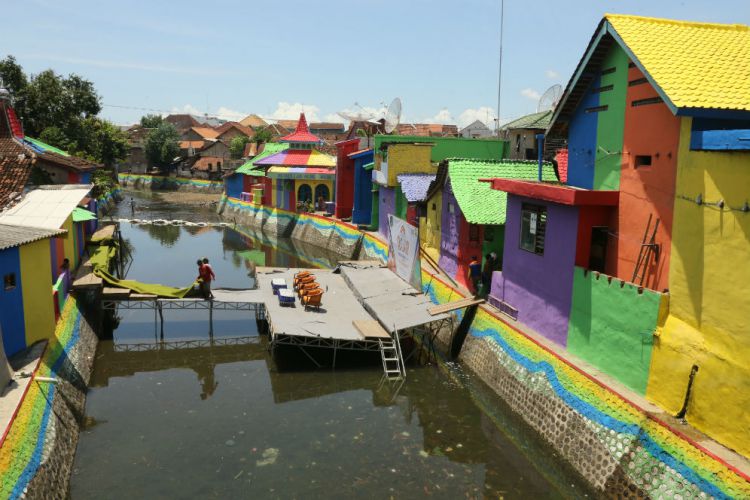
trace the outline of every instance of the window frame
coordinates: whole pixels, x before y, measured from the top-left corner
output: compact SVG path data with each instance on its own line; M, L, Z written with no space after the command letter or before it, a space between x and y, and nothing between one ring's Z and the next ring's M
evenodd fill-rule
M544 254L546 235L546 227L548 220L548 206L540 205L529 203L522 203L521 208L519 233L519 249L535 255L543 256ZM524 220L527 213L529 214L528 228L530 231L531 223L531 214L536 214L535 232L528 234L533 236L533 243L532 248L528 248L524 237L525 233L524 228L525 224Z

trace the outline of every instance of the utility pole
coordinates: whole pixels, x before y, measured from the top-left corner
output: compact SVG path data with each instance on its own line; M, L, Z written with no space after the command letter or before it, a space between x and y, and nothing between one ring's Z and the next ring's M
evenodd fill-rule
M498 90L496 123L496 133L500 139L500 122L501 100L501 91L502 69L502 60L503 38L504 9L504 0L500 0L500 33L499 56Z

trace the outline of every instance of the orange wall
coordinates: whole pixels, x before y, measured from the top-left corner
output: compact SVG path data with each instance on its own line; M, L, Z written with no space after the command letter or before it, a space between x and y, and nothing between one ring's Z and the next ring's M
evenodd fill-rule
M660 224L655 241L661 245L659 262L652 259L643 283L646 287L660 291L668 287L668 275L670 255L676 169L680 130L680 119L673 115L664 102L633 107L631 103L635 100L647 99L658 95L650 84L645 83L629 87L627 91L623 148L620 182L620 194L619 209L612 226L618 237L617 245L608 249L608 269L613 269L618 278L631 280L650 213L653 217L649 237L653 231L656 219L660 218ZM652 166L634 168L636 155L652 155ZM643 78L642 73L636 68L629 68L628 82Z

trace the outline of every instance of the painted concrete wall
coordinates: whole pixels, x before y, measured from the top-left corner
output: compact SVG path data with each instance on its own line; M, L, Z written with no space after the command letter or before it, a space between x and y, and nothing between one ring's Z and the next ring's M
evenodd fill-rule
M592 364L642 395L646 393L654 332L657 326L660 310L666 312L667 306L666 296L643 288L641 294L636 286L608 276L576 267L573 280L573 294L567 343L568 350L582 359Z
M0 283L0 325L2 329L3 346L6 356L11 356L25 348L25 326L23 314L23 284L21 280L20 257L19 248L15 247L0 251L0 278L4 279L4 275L15 274L16 288L6 289Z
M431 151L431 162L438 162L448 158L502 159L508 157L508 141L493 139L476 139L441 137L408 136L376 135L374 139L374 148L377 152L383 142L393 143L398 142L411 143L415 142L430 143L434 144Z
M438 191L435 195L426 202L426 215L420 218L420 242L424 250L434 262L438 262L440 257L440 251L442 228L442 192Z
M618 217L611 225L620 238L610 246L613 250L608 257L612 268L609 272L623 279L631 280L641 247L641 243L650 214L653 218L649 236L658 217L661 222L655 239L660 246L659 262L652 260L644 278L644 286L660 291L669 287L668 276L671 248L671 238L674 203L674 192L678 153L680 119L672 114L665 103L632 106L633 101L657 97L657 92L649 83L628 87L626 102L622 168L620 180L620 193ZM636 167L636 156L651 155L652 166ZM637 68L630 68L628 81L636 81L644 77Z
M565 345L566 341L572 297L573 275L576 247L576 232L578 213L577 208L551 204L547 204L509 194L508 199L502 273L493 273L491 294L518 310L518 320L559 344ZM547 206L547 220L544 255L539 255L520 249L521 217L521 206L523 202Z
M750 309L750 214L738 210L745 203L750 192L750 153L689 151L691 120L683 117L681 124L669 282L671 295L670 314L654 348L647 397L671 412L677 412L682 405L692 364L699 366L686 418L690 424L745 456L750 456L750 367L750 342L748 316ZM708 204L698 205L693 201L699 193ZM721 210L714 204L723 199L726 206Z
M388 165L387 186L398 186L397 176L401 174L410 173L431 173L436 171L436 167L433 168L431 162L431 154L432 144L393 144L388 147L387 155L388 157ZM377 162L376 168L380 168L380 162ZM377 157L382 161L381 155L378 153Z
M380 186L379 192L378 213L378 232L387 240L389 235L388 218L388 214L395 214L395 197L396 193L394 188L391 188Z
M61 228L68 232L61 237L63 244L64 256L70 260L71 267L75 268L78 263L76 255L75 242L75 234L72 220L72 216L68 216Z
M241 174L234 174L225 179L225 192L227 196L236 198L240 198L240 196L243 191L243 181L246 176Z
M595 156L596 160L593 184L593 189L608 190L618 190L620 183L620 174L623 146L623 136L626 104L625 99L628 88L628 68L629 58L618 44L613 44L603 61L601 66L599 102L599 106L607 106L607 109L594 114L598 119L596 135L597 147Z
M597 130L597 113L587 113L586 109L597 107L599 103L599 94L593 90L600 87L600 78L596 77L592 83L581 102L576 109L569 125L568 146L568 185L589 189L593 189Z
M54 331L55 321L54 304L52 294L52 284L50 279L51 271L49 249L49 242L45 239L20 246L20 271L23 282L22 294L23 298L23 314L25 323L26 343L29 345L39 340L50 338Z
M335 177L335 216L339 218L346 218L352 216L354 196L355 161L347 156L359 149L359 139L350 139L336 144L337 150L336 179Z
M457 276L459 268L459 250L461 226L463 217L460 208L452 190L450 180L447 180L443 188L441 222L442 233L440 243L440 254L438 262L440 266L447 274L456 279L462 284L466 285L466 276Z

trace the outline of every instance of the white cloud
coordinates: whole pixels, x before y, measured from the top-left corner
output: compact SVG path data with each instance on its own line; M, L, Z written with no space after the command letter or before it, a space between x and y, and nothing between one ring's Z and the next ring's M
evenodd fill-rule
M559 79L560 75L557 71L550 69L549 69L545 71L545 73L546 77L554 80Z
M444 108L445 109L440 110L437 114L432 117L425 118L421 123L448 124L455 124L455 121L452 115L448 109Z
M333 114L329 114L325 115L324 120L325 122L338 123L343 123L347 122L342 117L335 113L331 113Z
M527 99L538 101L541 96L541 94L535 90L530 88L526 88L522 90L521 90L520 94L524 97L529 98Z
M219 107L215 114L219 118L230 121L240 121L248 115L242 112L225 107L221 106L223 107Z
M190 114L202 116L204 113L203 111L199 110L194 106L190 104L186 104L181 107L175 107L171 108L170 113L163 113L163 115L170 114Z
M301 112L304 112L308 122L319 121L319 114L320 110L318 106L298 103L278 102L276 110L272 114L267 117L273 120L284 119L298 119Z
M477 120L478 120L486 125L490 128L494 128L494 122L496 114L492 108L488 106L484 106L482 107L465 109L458 117L458 124L459 128L463 128Z

